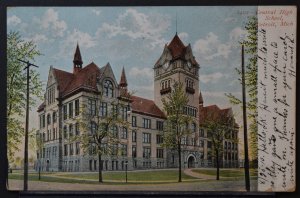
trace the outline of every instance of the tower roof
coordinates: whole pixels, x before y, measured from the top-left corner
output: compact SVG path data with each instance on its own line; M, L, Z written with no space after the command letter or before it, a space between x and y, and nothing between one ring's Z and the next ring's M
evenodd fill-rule
M76 64L82 65L83 63L82 59L81 54L78 43L77 42L77 46L74 54L74 58L73 63Z
M128 83L127 85L127 81L124 67L123 67L120 80L119 85L122 87L127 87Z
M167 46L169 50L170 50L173 57L174 58L175 58L179 57L184 56L185 51L186 47L180 39L178 35L176 34L173 38L169 45Z
M199 104L203 104L203 99L201 91L200 90L199 97Z

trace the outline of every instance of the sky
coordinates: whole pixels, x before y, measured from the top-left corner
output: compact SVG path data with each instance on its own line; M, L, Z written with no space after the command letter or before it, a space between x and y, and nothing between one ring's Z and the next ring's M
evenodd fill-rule
M7 31L19 31L25 41L33 40L43 55L37 58L35 64L40 66L37 70L41 75L42 80L45 86L50 66L71 72L73 68L73 57L77 41L80 47L84 66L92 62L101 67L109 62L118 81L120 77L123 66L125 69L130 90L135 90L137 95L153 100L153 66L162 53L164 45L170 42L177 31L178 35L186 46L190 43L195 57L200 66L200 88L204 101L204 106L215 104L222 108L232 107L236 116L237 122L241 124L241 113L239 107L234 107L230 104L224 93L231 93L241 98L241 89L235 69L241 65L240 48L238 41L245 37L247 33L244 28L249 16L255 15L257 7L245 6L214 6L199 7L195 6L174 7L33 7L16 7L7 9ZM34 108L30 116L37 122L31 122L33 127L37 127L38 116Z

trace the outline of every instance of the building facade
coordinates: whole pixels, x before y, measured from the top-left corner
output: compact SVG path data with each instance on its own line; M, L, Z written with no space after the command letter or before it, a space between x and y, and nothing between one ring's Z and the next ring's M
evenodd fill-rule
M119 81L117 81L109 63L100 68L93 62L84 67L79 47L77 44L74 56L72 73L50 67L44 102L38 107L39 121L39 129L36 135L38 144L37 155L37 163L43 171L98 171L99 163L97 156L93 154L92 149L88 152L83 149L80 141L76 141L73 137L87 132L80 129L78 122L81 118L83 109L88 107L91 113L100 101L94 99L95 93L102 92L102 97L98 112L105 116L109 110L113 110L115 104L119 105L117 109L119 115L131 125L126 127L118 125L111 129L117 136L119 141L115 149L122 149L122 154L112 154L101 157L102 170L123 170L127 166L128 170L158 168L173 168L178 167L177 153L162 146L163 141L162 132L166 118L161 100L170 92L175 82L182 82L185 87L185 91L189 99L188 105L184 108L184 112L193 118L189 126L193 133L182 140L182 167L186 168L203 167L214 167L214 160L210 153L212 143L202 122L209 118L207 111L218 115L221 111L233 119L232 125L228 126L232 138L224 139L224 152L222 152L222 167L238 167L238 128L235 122L231 109L219 109L216 105L203 108L203 101L199 85L199 71L200 67L193 55L190 45L185 46L176 33L170 44L165 45L162 54L154 65L154 101L137 96L131 96L127 101L125 96L128 92L128 86L124 67Z

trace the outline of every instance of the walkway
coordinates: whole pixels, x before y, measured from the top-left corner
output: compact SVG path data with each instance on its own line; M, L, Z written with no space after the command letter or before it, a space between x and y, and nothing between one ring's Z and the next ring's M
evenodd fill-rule
M216 178L216 176L206 175L208 174L203 174L191 171L193 170L191 169L184 169L184 173L187 175L197 178L207 180L215 180Z

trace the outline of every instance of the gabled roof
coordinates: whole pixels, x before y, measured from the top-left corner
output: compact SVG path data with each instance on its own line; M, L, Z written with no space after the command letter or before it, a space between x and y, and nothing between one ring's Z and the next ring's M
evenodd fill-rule
M166 118L165 114L158 108L154 102L154 101L147 99L136 96L131 96L132 102L132 111L136 113L152 116L160 118Z
M72 74L72 79L63 91L61 96L63 97L71 93L76 90L80 89L81 88L97 91L97 85L96 87L97 82L97 78L100 74L100 70L96 64L93 62L86 66L75 74Z

